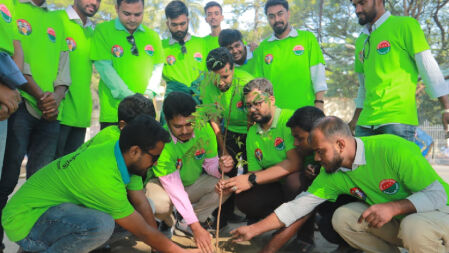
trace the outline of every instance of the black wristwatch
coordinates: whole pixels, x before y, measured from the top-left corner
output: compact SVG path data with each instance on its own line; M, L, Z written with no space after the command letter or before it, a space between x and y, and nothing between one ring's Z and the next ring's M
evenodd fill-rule
M248 178L248 181L253 185L251 186L256 186L257 184L256 179L256 175L255 173L251 173Z

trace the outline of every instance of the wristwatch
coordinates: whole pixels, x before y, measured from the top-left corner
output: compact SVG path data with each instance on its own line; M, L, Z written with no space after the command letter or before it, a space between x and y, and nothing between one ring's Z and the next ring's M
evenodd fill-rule
M256 175L255 173L251 173L248 178L248 181L253 185L251 186L256 186L257 184L256 179Z

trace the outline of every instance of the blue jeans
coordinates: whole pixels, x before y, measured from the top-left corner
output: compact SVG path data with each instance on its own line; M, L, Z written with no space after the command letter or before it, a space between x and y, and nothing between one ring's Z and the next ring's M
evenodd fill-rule
M26 109L24 103L20 103L18 110L8 119L8 134L6 142L6 147L3 164L3 168L0 181L0 216L9 196L13 191L18 181L21 165L25 155L29 158L26 166L27 178L41 168L49 163L54 159L59 129L59 121L54 121L50 122L43 119L37 119L30 115ZM3 227L0 225L0 243L3 238Z
M5 149L7 133L7 120L3 120L5 121L0 121L0 177L1 175L3 165L3 161Z
M65 203L50 208L39 218L28 235L23 239L17 242L25 251L37 252L56 253L86 253L97 248L109 239L113 232L115 224L113 218L109 215L100 211L83 207L70 203Z
M85 136L86 132L86 128L82 128L69 126L62 124L60 124L60 129L57 146L56 151L55 159L73 152L84 143Z
M369 128L358 126L356 126L355 132L355 136L358 137L369 136L373 135L386 134L391 134L399 136L407 140L414 142L415 136L415 134L417 126L402 124L390 124L374 129L374 125Z

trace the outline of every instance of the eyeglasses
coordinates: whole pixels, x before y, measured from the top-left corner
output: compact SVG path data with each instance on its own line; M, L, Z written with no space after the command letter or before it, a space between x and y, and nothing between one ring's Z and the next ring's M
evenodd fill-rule
M157 162L158 158L159 160L160 154L156 155L150 153L147 151L143 150L141 151L147 154L152 157L152 161L153 163Z
M135 39L133 35L129 35L131 36L126 37L127 41L132 45L131 51L132 55L138 56L139 54L135 41Z
M265 100L261 100L259 101L250 103L246 103L245 107L247 111L252 110L250 109L254 107L256 109L260 108L262 104L264 101Z
M363 47L362 53L363 61L368 58L370 51L370 36L369 34L365 41ZM367 44L368 46L366 49Z

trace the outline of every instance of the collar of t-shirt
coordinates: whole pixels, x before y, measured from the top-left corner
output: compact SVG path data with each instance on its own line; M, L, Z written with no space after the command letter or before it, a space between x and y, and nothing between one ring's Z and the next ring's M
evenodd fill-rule
M177 139L172 133L173 132L169 131L170 134L174 144L175 144L179 141L180 143L184 143L182 141ZM191 139L195 138L195 132L194 134L193 132L192 137Z
M84 28L91 27L93 26L93 24L89 18L87 17L85 26L78 14L70 4L65 10L70 20L75 20L76 24L77 23Z
M174 39L170 33L169 41L169 45L172 45L176 43L179 43L179 41ZM187 33L185 37L184 43L185 43L191 39L191 37L190 33Z
M290 31L288 35L284 38L282 39L285 39L289 37L297 37L298 35L298 34L297 30L290 26ZM270 42L278 40L283 40L278 38L277 38L274 33L268 40L268 42Z
M381 26L391 15L392 14L388 11L386 11L371 27L371 33L370 30L370 24L366 24L362 29L362 33L368 34L368 35L373 32Z
M258 134L262 134L266 132L267 132L272 129L275 129L277 126L278 121L281 113L281 109L277 107L276 107L274 116L273 121L268 131L266 131L258 124L256 125L257 129L256 133L257 132Z
M246 48L246 52L247 56L243 64L241 65L240 65L236 63L235 64L237 67L247 64L248 61L253 58L253 52L252 52L250 47L246 45L245 48Z
M119 18L116 18L115 21L115 28L118 30L122 30L127 32L128 33L129 33L125 26L120 22ZM143 31L145 31L141 23L136 30L137 31L145 32Z
M363 141L359 138L355 137L356 143L356 154L351 169L341 167L340 169L342 172L346 172L356 170L358 167L366 164L365 154L365 150Z
M130 176L125 162L121 151L119 145L119 141L117 141L114 147L114 153L119 171L121 175L123 181L125 185L129 184L130 180Z
M30 3L35 6L38 7L45 9L47 9L47 2L45 2L41 5L39 6L35 4L32 0L19 0L20 3Z

